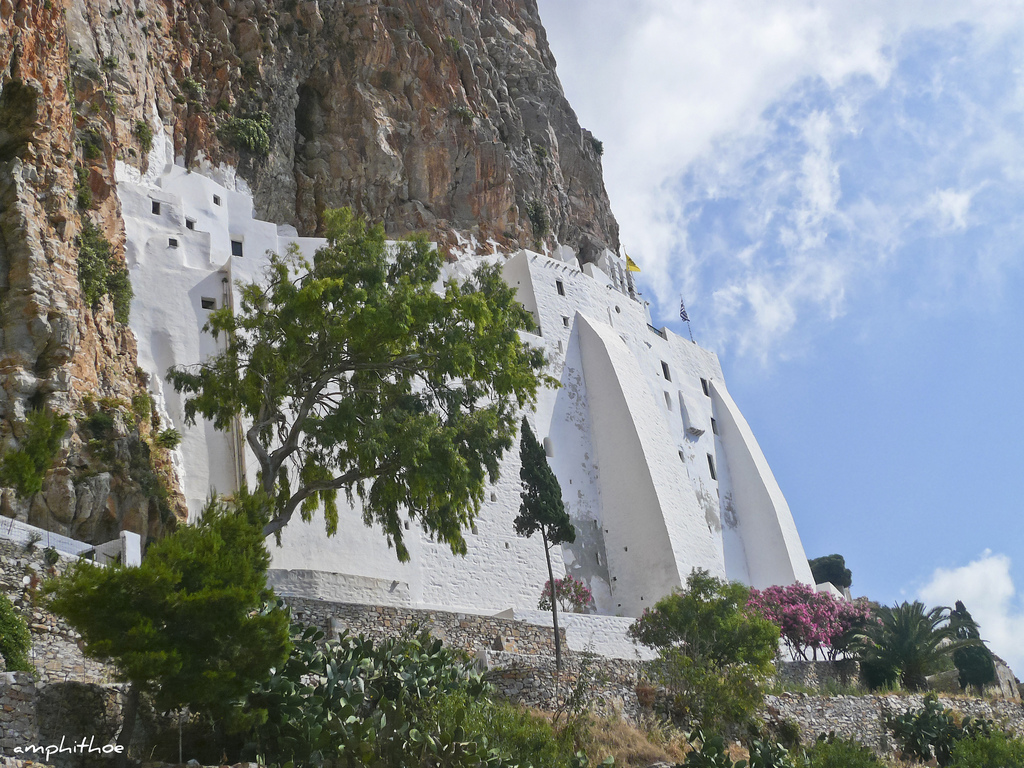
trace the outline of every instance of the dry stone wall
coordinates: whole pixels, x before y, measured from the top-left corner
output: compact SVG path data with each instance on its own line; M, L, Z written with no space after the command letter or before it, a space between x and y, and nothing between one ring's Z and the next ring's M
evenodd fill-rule
M15 748L24 746L29 743L36 743L38 735L35 719L35 707L36 689L31 674L22 672L7 672L0 675L0 753L13 756Z
M895 714L924 707L924 695L907 695L819 696L795 693L767 696L763 713L766 717L794 720L800 727L801 737L804 742L813 741L819 734L833 732L842 737L855 739L878 752L885 753L892 751L894 746L884 727L884 712ZM1024 736L1024 708L1019 701L970 699L941 697L937 700L944 707L966 716L989 718L1019 736Z
M554 659L549 655L536 655L485 650L478 655L478 660L487 680L492 683L503 697L513 702L550 711L563 707L579 685L586 701L597 713L635 721L640 713L636 690L642 662L598 657L583 653L567 652L563 655L563 669L556 682Z
M291 608L293 617L298 621L318 627L330 636L347 629L353 634L361 634L375 638L396 638L412 630L414 626L430 631L432 636L442 640L446 645L474 653L484 648L522 653L551 655L554 651L553 630L548 627L539 626L512 619L442 611L321 601L287 596L286 601ZM564 629L560 630L563 647L567 647Z
M113 682L111 670L100 662L85 657L79 646L81 636L64 621L42 607L39 598L39 591L45 578L62 573L72 560L62 557L52 568L44 562L45 539L28 552L24 545L0 539L0 586L29 626L32 639L30 659L36 672L36 681L42 683L72 680L103 684Z
M852 660L844 660L836 662L822 661L786 661L776 664L775 680L782 685L799 686L819 690L832 686L844 686L856 685L859 679L859 662Z

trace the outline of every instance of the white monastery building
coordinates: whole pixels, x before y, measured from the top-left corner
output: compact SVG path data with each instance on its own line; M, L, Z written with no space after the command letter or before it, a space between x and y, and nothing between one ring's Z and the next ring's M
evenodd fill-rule
M531 419L557 476L577 532L576 542L553 554L558 575L568 572L590 585L599 615L633 617L682 584L694 567L757 587L813 581L789 507L748 425L727 390L717 356L666 329L654 327L645 303L636 298L624 260L607 250L596 264L580 265L572 250L562 246L554 252L475 255L469 246L449 275L462 276L483 260L502 263L506 279L540 327L527 341L545 349L560 387L542 391ZM127 261L135 294L130 323L138 341L139 364L150 375L150 390L165 422L184 434L174 458L191 514L196 515L212 492L228 494L253 477L255 462L248 458L240 427L231 434L201 422L192 428L184 423L183 399L163 379L169 366L196 363L219 350L218 342L202 331L208 312L237 300L237 282L260 279L268 251L281 252L293 243L310 256L323 240L297 237L295 229L254 219L251 199L229 175L203 174L167 164L143 177L126 167L119 168L119 191L127 235ZM490 489L473 529L466 532L468 554L461 558L407 524L411 563L399 563L380 530L364 526L358 509L342 509L338 535L327 539L322 519L306 524L295 518L284 530L280 548L271 543L273 584L281 592L343 601L494 613L534 609L548 576L541 541L517 536L512 525L519 509L519 441L503 461L500 481Z

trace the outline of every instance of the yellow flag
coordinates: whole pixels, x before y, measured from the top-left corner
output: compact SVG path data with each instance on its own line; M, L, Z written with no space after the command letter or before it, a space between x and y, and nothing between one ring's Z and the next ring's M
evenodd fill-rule
M627 271L640 272L641 270L633 261L626 253Z

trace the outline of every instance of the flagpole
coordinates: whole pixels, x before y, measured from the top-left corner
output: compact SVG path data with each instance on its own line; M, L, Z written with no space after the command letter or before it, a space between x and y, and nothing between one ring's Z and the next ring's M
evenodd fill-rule
M691 341L692 343L696 343L693 336L689 318L685 308L682 293L680 296L680 319L686 323Z

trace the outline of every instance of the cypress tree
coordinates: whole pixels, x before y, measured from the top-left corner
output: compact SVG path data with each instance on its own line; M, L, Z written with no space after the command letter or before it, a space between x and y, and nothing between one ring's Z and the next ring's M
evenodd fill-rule
M544 450L524 417L522 421L521 438L521 455L522 465L520 473L522 485L520 514L513 523L518 534L529 537L540 531L544 546L550 585L555 645L556 670L561 671L561 652L557 613L557 596L550 555L550 548L556 545L575 542L576 533L563 503L560 485L546 458Z
M959 673L959 683L962 689L973 688L979 696L982 693L984 686L995 681L996 677L995 667L991 652L987 647L979 642L979 644L961 648L953 652L953 661ZM958 600L950 614L950 625L954 630L958 639L980 639L980 633L977 624L963 603Z

